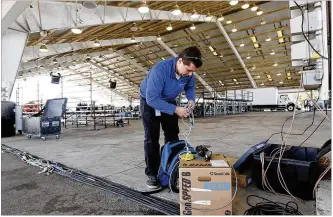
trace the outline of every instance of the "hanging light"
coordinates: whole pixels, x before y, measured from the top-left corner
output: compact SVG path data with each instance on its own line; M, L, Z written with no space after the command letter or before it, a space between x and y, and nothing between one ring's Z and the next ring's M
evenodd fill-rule
M173 9L172 14L176 16L181 14L182 13L178 5L176 4Z
M171 24L169 24L166 28L166 30L171 31L173 28Z
M278 63L276 61L273 65L274 67L278 66Z
M267 42L271 41L271 37L270 36L266 36L268 37L264 40Z
M145 3L147 2L142 2L142 3L138 9L139 12L142 13L148 13L149 12L149 8L147 4Z
M281 76L281 73L278 73L275 75L280 76Z
M101 46L100 42L97 40L94 41L94 46L98 47Z
M223 58L223 54L222 53L218 56L221 58Z
M246 10L245 9L249 8L250 5L247 3L243 4L242 7L241 5L242 9Z
M231 24L232 22L229 18L226 22L227 24Z
M232 30L232 32L237 32L237 29L235 25L234 26Z
M200 15L194 10L193 9L193 14L191 16L192 19L196 19L199 18Z
M245 46L245 45L243 41L242 41L240 45L238 46L243 47Z
M48 52L48 49L46 45L44 44L42 44L39 49L39 51L44 52Z
M236 0L232 0L228 2L230 3L229 4L233 6L238 4L238 1Z
M264 25L266 24L266 22L262 16L261 21L261 23L259 24Z
M230 72L234 72L234 69L232 68L231 67Z
M263 82L259 85L263 86L265 84Z
M218 19L218 21L223 21L225 19L222 14Z
M259 12L258 10L256 14L259 16L263 14L263 12L259 7Z
M56 64L57 63L58 63L57 59L55 57L52 62Z
M195 30L196 28L196 27L193 23L190 28L191 30Z
M131 42L135 42L136 40L133 36L131 39Z
M157 40L162 40L161 36L159 35L158 34Z
M73 34L81 34L82 32L82 30L78 28L72 28L71 31Z
M209 21L213 19L213 17L208 11L208 13L205 19L207 21Z
M283 81L282 80L278 83L283 84Z
M254 64L252 67L252 70L255 70L256 68L256 66Z
M258 10L258 6L254 5L251 7L251 11L257 11Z
M275 55L275 51L273 49L270 53L270 55Z
M248 56L245 58L247 59L251 59L251 57L249 53L248 52Z

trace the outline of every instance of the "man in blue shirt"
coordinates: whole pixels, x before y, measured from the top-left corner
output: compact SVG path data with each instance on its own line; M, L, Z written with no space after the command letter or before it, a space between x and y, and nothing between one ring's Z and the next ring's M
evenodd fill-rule
M165 143L179 139L178 134L179 134L178 117L185 118L190 114L187 108L176 106L176 97L184 90L188 101L189 109L194 109L195 105L195 79L193 72L202 66L201 51L195 47L189 47L182 51L177 57L171 58L158 62L149 72L141 84L140 91L140 102L141 112L145 133L144 145L145 159L146 164L145 173L148 177L147 186L150 188L159 188L159 183L157 177L158 171L160 164L160 147L159 143L160 129L160 124L164 132L164 139Z

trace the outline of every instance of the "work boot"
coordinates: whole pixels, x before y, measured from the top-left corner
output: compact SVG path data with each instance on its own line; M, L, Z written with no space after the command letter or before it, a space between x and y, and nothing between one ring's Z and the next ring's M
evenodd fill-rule
M152 176L148 177L148 179L146 183L148 188L152 189L156 189L160 187L159 180L155 177Z

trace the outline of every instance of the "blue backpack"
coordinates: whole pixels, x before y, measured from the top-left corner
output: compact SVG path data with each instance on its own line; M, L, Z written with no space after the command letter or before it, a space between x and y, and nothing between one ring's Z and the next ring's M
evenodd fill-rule
M162 147L160 167L158 173L158 178L162 187L170 187L172 191L178 193L179 191L178 180L179 176L178 172L179 160L179 155L187 151L185 142L184 140L180 140L178 141L170 142L166 144ZM191 153L195 154L195 150L188 144L189 149Z

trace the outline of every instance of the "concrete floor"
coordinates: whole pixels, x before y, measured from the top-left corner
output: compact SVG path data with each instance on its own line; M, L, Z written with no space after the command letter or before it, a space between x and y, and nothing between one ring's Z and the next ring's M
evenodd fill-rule
M131 121L131 125L123 128L109 128L105 129L101 125L97 131L92 130L92 126L71 127L64 129L60 140L56 140L55 137L50 137L45 141L35 138L29 140L23 136L18 136L10 138L3 138L2 142L7 145L32 153L43 158L59 162L71 167L76 168L95 175L100 176L141 191L146 191L147 189L145 184L146 178L144 174L143 129L142 122L139 120ZM261 112L230 116L224 116L205 118L199 118L195 120L195 125L189 137L189 143L193 146L209 143L213 152L221 152L229 156L241 156L249 147L266 139L273 133L280 132L282 123L293 113L285 112ZM251 186L246 189L240 189L233 204L233 214L243 214L248 207L245 200L247 195L254 194L268 198L274 201L291 200L289 197L281 198L259 190L255 186ZM303 146L319 147L331 137L331 125L325 120L320 127L312 137ZM312 113L307 113L296 116L293 128L292 133L300 133L312 122ZM316 113L315 124L302 136L290 136L287 142L288 145L299 145L313 130L323 118L319 113ZM300 210L303 214L312 215L315 213L315 201L310 201L303 204L299 204ZM172 194L167 191L163 191L157 196L169 200L178 201L178 195ZM281 137L277 134L271 141L275 143L281 143ZM181 133L186 131L185 125L180 121ZM290 125L291 121L287 121L284 130L286 133ZM161 145L163 140L162 131L161 133Z
M163 214L134 202L125 197L115 195L97 188L80 183L56 174L37 174L41 169L33 167L23 162L15 155L4 152L1 156L1 214L4 215L91 215L161 215Z

